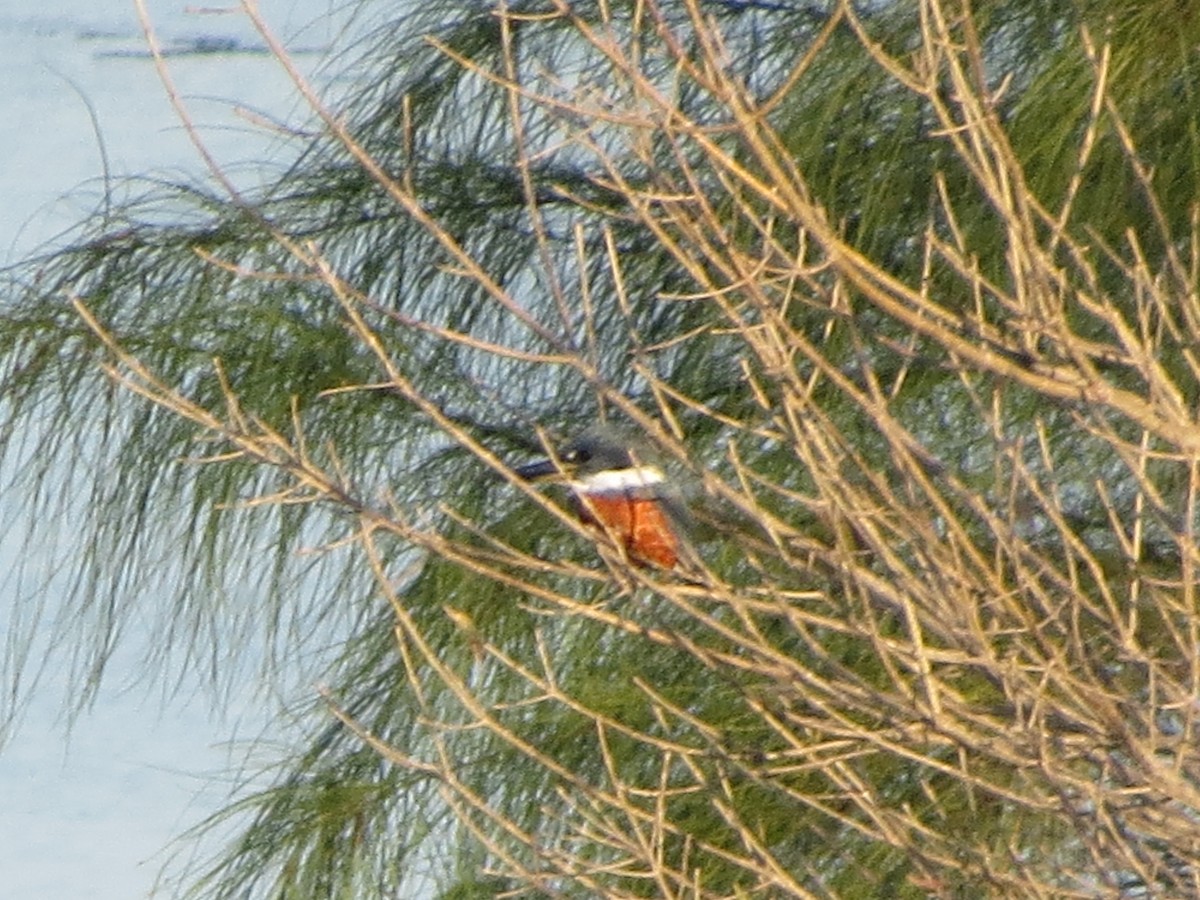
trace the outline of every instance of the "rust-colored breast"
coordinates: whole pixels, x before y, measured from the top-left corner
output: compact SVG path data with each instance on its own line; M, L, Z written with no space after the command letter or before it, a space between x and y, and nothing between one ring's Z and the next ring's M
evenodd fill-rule
M679 542L668 516L659 501L653 498L637 498L625 492L591 494L580 504L582 518L586 521L605 526L619 538L634 561L646 562L673 569L678 560Z

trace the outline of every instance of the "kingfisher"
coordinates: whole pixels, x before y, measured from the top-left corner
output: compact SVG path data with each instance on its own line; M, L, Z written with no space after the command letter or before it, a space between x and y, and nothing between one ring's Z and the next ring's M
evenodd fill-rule
M653 564L666 569L673 569L679 561L681 544L679 528L681 505L671 491L662 469L641 459L632 444L606 429L590 431L566 444L556 456L518 467L514 470L518 476L529 481L551 480L565 483L571 491L572 504L583 523L604 528L623 546L630 560L641 565Z

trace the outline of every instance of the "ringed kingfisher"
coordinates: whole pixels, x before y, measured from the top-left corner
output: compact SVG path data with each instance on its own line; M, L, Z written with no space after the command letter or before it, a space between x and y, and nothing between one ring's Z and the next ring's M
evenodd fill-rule
M546 459L518 467L513 471L527 481L558 481L568 485L576 512L585 523L604 528L624 547L631 561L641 564L652 564L668 569L674 568L679 561L681 545L679 527L681 505L670 490L662 469L641 459L631 443L610 430L592 430L566 444L554 459Z

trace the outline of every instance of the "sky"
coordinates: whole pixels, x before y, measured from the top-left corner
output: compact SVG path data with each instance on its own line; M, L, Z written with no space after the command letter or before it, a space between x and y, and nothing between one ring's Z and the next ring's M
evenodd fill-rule
M135 643L114 661L96 703L74 721L65 712L79 691L64 671L45 670L36 689L24 692L17 727L0 753L0 869L5 900L76 897L113 900L167 895L155 889L163 866L185 847L172 841L228 800L231 774L244 764L243 753L274 710L251 689L227 699L218 713L204 696L165 698L139 677L142 650ZM0 10L0 154L0 264L13 263L48 246L102 203L105 175L200 173L203 167L172 110L145 50L133 0L42 0L35 4L2 0ZM285 118L302 115L284 74L270 59L254 53L173 56L172 71L212 151L253 183L257 163L279 162L280 142L254 126L239 109L261 110ZM64 580L53 575L54 562L73 552L71 523L50 524L53 548L28 544L28 512L18 491L0 493L0 654L22 633L46 641L50 626L37 618L40 590L66 591ZM184 50L212 37L252 48L259 42L238 16L190 13L186 2L147 1L165 46ZM330 45L336 32L328 0L259 0L262 13L297 49L316 50ZM0 715L11 709L11 671L0 666ZM301 57L315 64L318 53Z

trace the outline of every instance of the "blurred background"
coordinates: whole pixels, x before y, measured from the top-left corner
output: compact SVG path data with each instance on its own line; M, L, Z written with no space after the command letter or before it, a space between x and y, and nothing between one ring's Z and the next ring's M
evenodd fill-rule
M66 674L46 670L31 691L7 698L0 711L13 714L0 755L0 869L4 873L6 898L86 897L103 900L149 896L171 851L170 841L224 803L234 775L246 763L230 733L260 737L261 703L250 691L214 712L209 697L161 704L163 693L136 682L140 660L131 652L117 657L93 706L77 718L68 714L74 699ZM205 172L158 79L133 1L97 4L89 0L46 0L37 4L10 4L0 17L0 182L0 261L7 266L62 244L82 219L102 207L110 190L119 198L139 189L121 178L188 180ZM159 0L148 5L180 90L209 148L243 186L255 185L264 171L287 163L282 141L262 123L300 115L290 84L242 15ZM13 602L40 590L66 589L50 570L57 553L70 550L71 527L64 521L60 548L28 547L21 494L0 491L0 569L3 573L0 634L14 641ZM342 25L328 0L263 0L260 11L304 66L315 72ZM31 623L49 637L49 623Z

